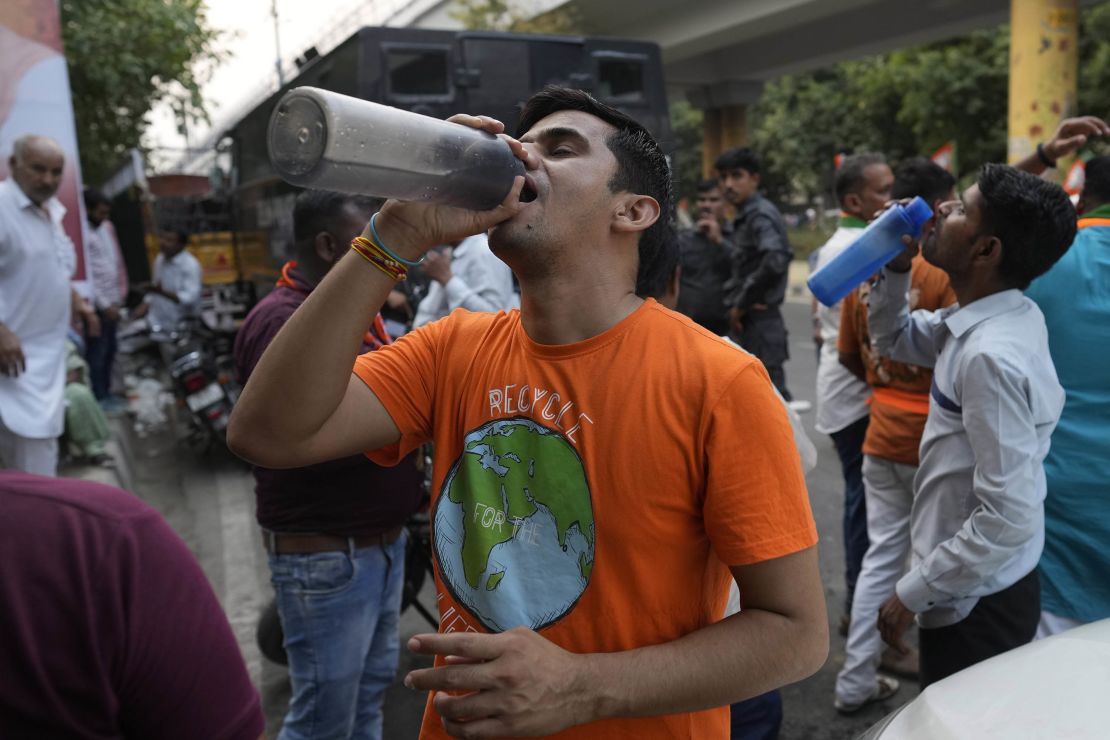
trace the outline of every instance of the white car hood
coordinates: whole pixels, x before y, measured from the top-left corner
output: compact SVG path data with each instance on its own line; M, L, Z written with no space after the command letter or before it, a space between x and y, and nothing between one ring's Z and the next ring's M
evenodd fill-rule
M959 740L987 738L1053 738L1110 738L1110 619L1086 625L1024 646L964 670L933 685L897 714L881 734L882 740Z

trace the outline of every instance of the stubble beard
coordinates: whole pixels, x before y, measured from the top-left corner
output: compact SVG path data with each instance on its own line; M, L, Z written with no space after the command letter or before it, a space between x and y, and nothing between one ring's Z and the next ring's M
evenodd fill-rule
M554 236L546 224L542 223L523 223L503 224L496 227L489 234L489 244L492 252L512 269L519 279L525 279L533 277L545 277L551 274L558 261L557 256L560 252Z

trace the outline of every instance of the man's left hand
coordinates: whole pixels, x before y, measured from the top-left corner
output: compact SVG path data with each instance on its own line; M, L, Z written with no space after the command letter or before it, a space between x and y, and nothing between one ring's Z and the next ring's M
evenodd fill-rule
M422 268L425 274L430 279L445 285L450 280L453 275L451 267L451 255L450 250L433 250L426 253Z
M908 609L900 600L897 593L893 593L881 606L879 612L878 625L883 641L903 654L907 654L911 650L903 638L906 631L914 619L915 613Z
M589 657L568 652L529 629L521 627L499 634L457 633L417 635L409 641L409 649L416 653L444 656L448 665L409 672L404 685L414 689L435 692L433 703L449 735L460 738L497 738L509 736L543 736L599 718L596 705L598 689L587 677Z
M99 337L101 332L101 326L99 318L95 311L87 308L80 312L80 316L85 320L85 328L87 336L92 337Z
M729 324L733 332L735 332L738 336L743 330L743 324L744 310L733 306L729 311Z

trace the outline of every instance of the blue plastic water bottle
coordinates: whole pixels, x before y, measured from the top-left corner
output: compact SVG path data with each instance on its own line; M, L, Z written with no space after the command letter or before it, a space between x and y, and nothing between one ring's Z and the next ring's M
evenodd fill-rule
M932 208L920 197L915 197L907 206L895 205L870 224L859 237L832 260L814 273L806 283L815 297L825 306L833 306L861 283L866 280L905 249L905 245L901 240L902 235L909 235L915 239L919 238L923 226L933 215Z

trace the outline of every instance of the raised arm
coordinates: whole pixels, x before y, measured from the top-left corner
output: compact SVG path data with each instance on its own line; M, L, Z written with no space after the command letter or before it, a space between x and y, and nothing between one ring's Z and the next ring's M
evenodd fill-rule
M1064 119L1059 125L1051 138L1039 145L1039 149L1018 162L1013 166L1038 176L1051 167L1055 167L1058 159L1073 153L1079 149L1092 138L1110 135L1110 126L1103 120L1094 116L1083 116L1074 118Z
M869 328L872 346L880 355L902 362L930 368L934 366L940 347L939 341L945 313L920 310L909 313L907 296L910 286L911 273L908 267L903 271L892 269L893 262L882 270L879 278L870 289Z
M228 431L228 444L239 456L262 466L277 468L298 467L382 447L397 440L400 433L384 407L364 383L351 374L366 328L366 318L380 310L395 282L357 254L351 253L342 258L289 320L263 354L233 412ZM416 260L433 246L484 231L517 212L524 178L518 177L505 201L493 210L481 212L418 203L386 202L376 221L380 238L401 257ZM500 133L503 125L487 117L455 116L451 121ZM518 141L508 140L515 153L528 164L527 154Z

